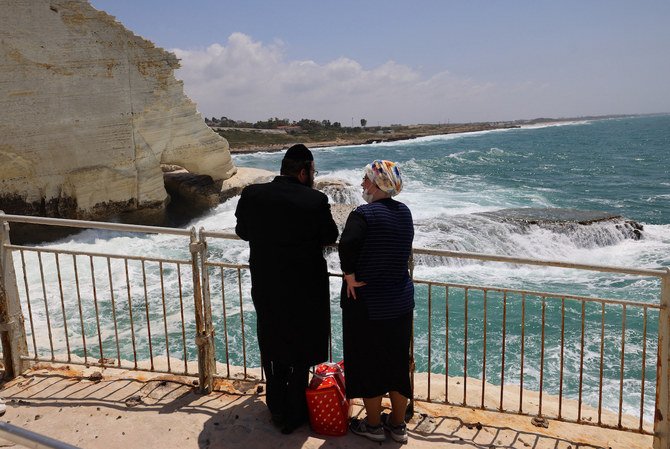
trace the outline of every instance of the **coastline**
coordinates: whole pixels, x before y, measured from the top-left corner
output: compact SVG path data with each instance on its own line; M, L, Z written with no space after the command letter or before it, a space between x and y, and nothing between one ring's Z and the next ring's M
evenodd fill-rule
M588 121L644 116L645 114L626 114L622 115L591 116L559 118L540 118L525 120L467 123L440 124L394 125L388 127L342 128L329 134L321 134L308 132L300 133L289 133L279 129L275 130L248 128L230 128L218 127L210 125L213 130L229 141L229 150L231 154L243 154L261 152L277 152L282 151L297 143L302 143L311 148L366 145L370 144L414 139L419 137L476 132L527 127L538 127ZM280 136L277 143L263 142L263 138L252 139L247 137L257 135L269 135ZM235 138L226 134L231 132L244 134L247 138L243 141L237 142Z
M379 131L361 132L352 136L324 139L319 138L309 134L304 134L304 139L299 139L300 135L295 135L296 139L289 142L279 143L248 143L230 144L229 150L231 154L244 154L262 152L277 152L282 151L297 143L303 143L311 148L366 145L376 143L410 140L415 138L439 135L476 132L503 129L521 128L521 125L507 122L502 123L485 123L442 125L416 125L403 127L389 132L379 133ZM222 137L226 138L225 132L219 132ZM252 131L246 134L253 134ZM348 134L343 132L343 136Z

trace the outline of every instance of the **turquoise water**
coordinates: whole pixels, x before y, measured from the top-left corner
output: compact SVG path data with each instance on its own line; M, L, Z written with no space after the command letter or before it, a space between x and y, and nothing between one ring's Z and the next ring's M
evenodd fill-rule
M647 224L670 224L670 168L666 158L670 149L670 115L580 122L559 125L428 138L383 144L315 150L317 168L322 176L360 167L374 158L386 158L402 163L408 191L440 189L439 195L471 200L473 207L488 208L546 206L570 208L608 210ZM267 153L262 155L235 156L235 164L276 170L283 153ZM460 205L451 203L457 210Z
M405 186L398 198L409 206L415 218L415 247L454 250L585 263L648 268L670 267L670 175L666 156L670 147L670 115L566 123L507 130L430 137L391 143L313 149L320 180L339 179L351 184L342 192L328 192L332 202L361 203L359 187L363 166L374 159L390 159L401 163ZM488 292L486 299L480 289L469 290L466 305L464 289L432 288L430 306L426 285L416 286L415 345L417 369L462 376L485 377L492 383L518 384L522 378L526 389L540 389L539 355L545 330L544 390L556 394L560 386L561 320L565 306L564 395L577 399L580 390L579 367L585 365L582 393L586 403L598 405L601 331L606 342L602 350L604 406L616 410L619 400L622 333L625 344L623 410L638 414L640 406L642 348L645 344L642 308L607 306L603 315L599 304L561 303L560 293L659 304L659 283L656 279L604 273L425 257L418 258L414 273L418 279L521 290L557 292L559 297L545 299L546 324L542 329L542 296ZM108 357L116 352L113 312L118 315L121 358L132 360L133 348L127 313L133 309L138 358L148 358L148 337L140 328L151 320L153 356L161 354L167 328L171 356L195 360L190 273L184 272L180 281L184 291L184 305L179 304L170 292L163 321L161 291L176 292L178 287L174 276L161 278L157 263L148 263L144 274L138 262L128 264L133 303L128 306L124 264L114 260L109 268L104 259L94 262L104 352ZM521 207L543 207L609 211L644 224L643 238L635 241L610 222L585 226L526 226L497 222L476 213ZM68 240L49 245L82 251L124 253L188 259L188 240L169 236L131 236L88 230ZM62 287L73 352L83 356L83 348L74 344L84 326L89 357L97 359L98 343L94 299L88 291L93 284L89 259L78 260L81 287L66 281ZM242 271L243 315L240 311L236 270L224 270L230 363L242 366L241 317L245 320L247 363L258 366L253 309L250 301L248 272ZM645 416L651 417L654 394L657 312L649 309L646 329ZM237 198L233 198L187 226L212 230L232 231ZM211 288L218 361L225 362L221 282L216 270L211 270ZM40 348L48 348L45 313L39 309L43 287L37 274L26 277L31 293L35 331ZM244 242L210 241L211 259L246 264L249 249ZM282 152L234 155L236 165L278 171ZM331 289L333 321L333 358L341 358L338 278L333 278ZM59 292L52 258L44 258L48 292ZM49 306L53 326L58 327L62 317L57 295ZM80 324L76 287L83 291L84 315ZM112 283L117 303L113 308L103 287ZM327 257L332 273L339 272L337 255L331 252ZM181 339L181 307L186 316L186 346ZM583 353L581 349L581 313L586 317ZM62 261L63 277L71 279L73 270ZM26 265L35 269L38 262L29 256ZM499 369L505 349L505 372ZM21 260L15 260L17 273L21 272ZM487 322L486 346L482 323ZM520 347L523 340L525 353L522 361ZM482 374L485 348L487 365ZM448 338L448 361L444 349ZM176 272L173 265L163 269Z

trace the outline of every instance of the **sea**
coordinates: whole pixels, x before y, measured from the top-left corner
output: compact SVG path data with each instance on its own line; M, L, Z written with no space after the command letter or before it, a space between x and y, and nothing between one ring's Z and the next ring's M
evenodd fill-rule
M398 162L405 187L396 199L408 205L415 219L415 248L459 251L587 264L659 269L670 267L670 114L556 122L506 129L425 137L410 140L313 149L318 181L343 180L348 187L327 192L332 203L362 204L360 184L364 166L376 158ZM486 348L486 380L492 384L524 382L524 389L540 389L557 395L561 379L555 375L560 359L561 301L547 301L545 339L540 339L542 297L510 295L506 311L508 343L501 343L502 294L491 292L485 305L481 290L469 291L467 320L463 321L465 290L432 288L430 307L426 285L416 285L415 350L417 370L460 376L481 377L483 355ZM652 304L659 304L660 282L655 278L588 271L426 256L415 262L414 278L439 282L601 298ZM647 334L644 413L648 420L653 414L657 320L658 314L650 310L648 324L644 325L639 312L625 312L618 306L608 308L603 323L605 339L617 348L625 334L626 363L623 371L619 350L604 353L603 407L617 410L622 382L627 391L640 391L640 367L643 333ZM589 304L583 311L571 304L565 317L567 333L572 335L565 347L564 395L575 398L581 393L586 403L597 406L599 397L601 306ZM174 243L179 237L122 235L115 232L89 230L45 246L96 252L124 252L139 255L157 253L165 257L188 257L188 246ZM573 223L523 224L493 218L485 213L514 208L541 208L603 211L642 224L641 239L621 230L622 220L579 225ZM183 227L228 232L234 229L238 196L225 202ZM247 243L210 239L210 257L232 263L247 263ZM235 165L278 171L283 151L232 155ZM258 365L248 275L242 279L249 363ZM341 358L341 333L339 319L339 278L332 278L331 287L333 322L333 358ZM524 332L526 356L539 353L541 343L545 346L547 371L555 374L543 377L536 363L526 363L521 375L519 347L520 332ZM584 354L580 350L580 317L585 312L596 325L586 337ZM640 392L622 398L624 412L639 413ZM340 272L336 251L330 250L327 256L330 271ZM491 326L485 345L481 331L484 309ZM522 313L537 317L521 330L519 318ZM230 353L232 363L241 364L240 351ZM506 372L501 374L499 366L505 348ZM41 291L38 280L32 280L30 290ZM585 367L583 386L580 382L580 365ZM106 338L114 337L107 321ZM443 351L448 336L450 356ZM447 320L444 309L448 306L451 314ZM122 349L131 352L127 340ZM143 276L135 269L130 276ZM432 341L427 339L429 325Z

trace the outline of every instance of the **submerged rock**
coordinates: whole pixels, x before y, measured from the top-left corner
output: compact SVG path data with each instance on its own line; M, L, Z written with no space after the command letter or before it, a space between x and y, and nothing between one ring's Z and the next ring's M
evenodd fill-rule
M534 224L552 222L552 223L567 222L575 222L581 224L589 224L595 222L621 218L621 216L604 211L594 210L581 210L565 208L509 208L496 211L480 213L476 214L505 220L522 221Z
M566 208L509 208L496 211L473 214L483 216L498 221L532 225L537 225L541 227L551 227L554 231L562 226L566 229L571 229L573 225L588 225L603 222L612 222L619 230L630 238L637 240L642 238L643 227L640 223L624 218L620 215L598 210L582 210Z

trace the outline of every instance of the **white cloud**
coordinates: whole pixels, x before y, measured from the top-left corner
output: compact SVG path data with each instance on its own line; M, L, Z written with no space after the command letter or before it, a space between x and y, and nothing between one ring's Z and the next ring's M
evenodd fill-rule
M410 123L427 123L510 119L527 117L534 106L528 98L531 91L536 105L540 106L547 86L527 85L522 88L511 86L500 86L490 81L482 82L456 76L446 71L427 77L413 68L391 61L377 67L366 69L359 62L346 58L341 58L322 64L311 61L285 61L282 42L265 45L242 33L233 33L225 44L213 44L202 50L172 50L181 61L182 68L175 74L183 80L187 95L198 104L198 108L204 116L226 116L233 119L255 121L275 117L297 120L304 118L338 121L345 125L365 117L370 124ZM541 106L537 111L538 115L542 114Z

